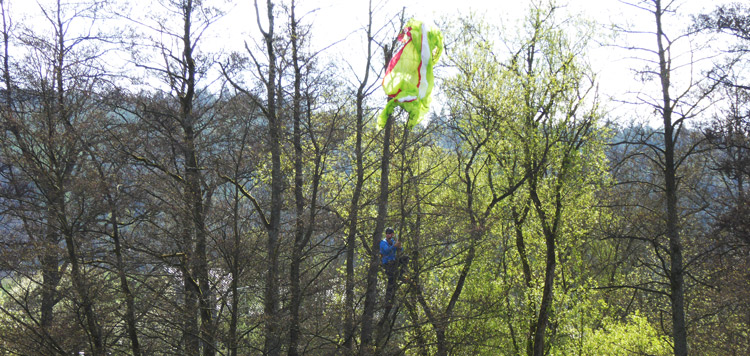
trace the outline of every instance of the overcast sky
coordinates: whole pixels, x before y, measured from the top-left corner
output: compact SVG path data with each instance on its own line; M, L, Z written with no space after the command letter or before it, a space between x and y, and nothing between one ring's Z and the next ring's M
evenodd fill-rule
M298 14L305 14L305 23L312 23L316 47L320 49L335 43L337 44L326 52L345 60L354 60L363 53L366 44L361 35L353 32L364 27L367 20L368 0L298 0ZM376 22L381 24L404 8L407 15L432 24L445 17L453 17L473 11L484 16L488 22L500 25L507 29L516 29L520 27L518 23L528 12L531 0L413 0L409 1L387 0L372 0L373 7L377 9ZM259 35L252 0L218 0L214 3L231 10L204 38L204 45L225 51L242 50L246 40ZM568 2L563 11L596 21L602 25L602 35L608 35L607 26L616 23L645 31L653 31L653 16L617 0L559 0L560 4ZM610 47L592 47L590 53L591 66L598 74L602 95L622 98L627 91L639 90L640 83L633 78L632 67L639 64L628 58L633 55ZM688 14L710 11L726 0L678 0L680 11L685 16L666 26L669 31L678 26L682 27L689 21ZM30 15L21 21L27 22L39 21L38 3L49 3L56 0L7 0L17 10L22 10ZM653 47L653 36L623 37L617 40L647 47ZM155 0L131 0L130 4L137 10L146 11ZM82 0L62 0L79 3ZM264 1L259 1L262 10Z
M404 7L407 14L428 22L435 22L444 17L453 17L473 11L484 16L489 22L503 25L510 30L520 28L518 23L527 14L531 0L421 0L403 1L373 0L373 4L383 5L382 14L394 14ZM645 63L631 59L634 53L620 50L609 46L605 47L592 46L589 53L592 67L597 73L601 93L605 97L611 97L618 100L633 100L630 92L650 90L634 77L633 67L641 68ZM655 32L654 16L642 10L618 0L570 0L557 2L565 5L563 11L572 15L581 16L600 23L603 38L611 34L608 30L611 24L618 24L642 31ZM307 0L301 2L307 6L316 6L321 9L315 14L315 21L322 28L331 28L322 33L331 33L332 39L346 32L335 28L344 29L365 26L368 0ZM674 36L691 21L688 15L710 11L720 4L730 2L722 0L678 0L680 18L670 17L664 27ZM621 36L616 43L653 48L655 44L655 37L650 34L638 36ZM621 112L633 109L613 101L607 102L612 110ZM689 50L686 46L674 52ZM689 78L686 73L680 78ZM653 82L646 85L653 86Z

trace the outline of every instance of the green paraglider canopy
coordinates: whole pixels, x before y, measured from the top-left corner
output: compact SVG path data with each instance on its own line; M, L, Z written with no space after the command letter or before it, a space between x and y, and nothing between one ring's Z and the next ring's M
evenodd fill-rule
M442 53L443 47L443 37L439 30L432 28L428 29L426 25L419 21L411 19L399 34L398 39L400 46L389 62L383 82L383 87L387 95L391 98L379 117L379 126L384 128L387 118L398 105L410 114L406 127L410 129L420 122L429 109L431 94L434 84L433 67Z

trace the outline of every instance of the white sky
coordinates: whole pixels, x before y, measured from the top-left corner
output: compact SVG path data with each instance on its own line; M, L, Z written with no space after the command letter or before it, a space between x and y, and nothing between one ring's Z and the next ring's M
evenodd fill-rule
M443 17L457 16L472 11L484 15L489 22L506 25L507 28L515 30L518 24L528 12L532 0L414 0L408 1L380 0L372 0L374 7L382 6L381 17L391 16L404 7L407 14L426 22L435 22ZM633 67L643 68L644 62L631 59L633 52L628 52L611 47L599 47L593 46L589 53L592 66L597 73L602 95L620 99L634 100L625 93L644 90L643 84L634 79ZM563 10L590 19L602 24L602 37L610 36L607 25L614 23L625 25L644 31L653 32L655 26L653 17L646 12L617 0L557 0L561 4L568 3ZM314 22L319 30L314 32L330 34L329 40L342 38L351 29L363 27L366 23L368 0L301 0L301 5L320 8L314 15ZM675 2L681 4L678 11L684 15L665 26L669 33L675 34L690 21L688 15L710 11L720 4L729 2L732 0L683 0ZM629 40L632 45L653 48L655 43L655 37L651 35L618 38L620 45ZM610 107L617 112L628 110L625 105L610 102ZM356 46L361 44L356 43L348 46ZM363 44L358 51L364 50ZM628 0L633 3L639 0Z
M361 34L353 35L353 31L363 28L366 23L368 0L298 0L298 15L306 14L305 22L312 23L316 47L321 48L337 43L328 53L338 53L338 58L356 61L366 47ZM484 16L490 23L503 24L510 29L526 15L532 0L413 0L409 1L387 0L372 0L376 13L376 21L381 25L404 7L407 15L429 23L444 17L455 16L473 11ZM216 0L215 5L231 9L222 21L214 26L216 31L206 34L204 45L226 51L233 50L242 50L245 41L258 34L255 15L251 0ZM610 47L600 48L593 47L590 53L593 69L598 73L601 91L605 96L622 97L626 91L638 90L639 83L633 78L632 67L636 65L642 66L644 62L635 62L627 57L634 55ZM597 21L603 24L626 23L646 31L653 31L653 18L645 12L616 0L557 0L561 3L568 2L565 10ZM706 12L729 0L683 0L680 10L685 14ZM33 14L38 7L37 3L47 4L56 0L6 0L14 9ZM621 38L620 41L644 41L643 47L653 47L653 36L637 38ZM154 0L130 0L135 9L147 9ZM32 16L21 19L27 23L37 22L39 17ZM683 17L677 25L682 26L689 22ZM81 0L61 0L65 2L81 2ZM266 1L259 0L261 9ZM308 14L313 9L317 10Z

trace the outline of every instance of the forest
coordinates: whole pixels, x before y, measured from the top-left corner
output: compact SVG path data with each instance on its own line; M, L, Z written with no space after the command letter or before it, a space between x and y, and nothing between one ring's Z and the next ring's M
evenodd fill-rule
M381 129L376 121L387 100L381 85L401 27L420 13L371 0L360 15L365 20L348 35L359 44L344 57L333 54L335 45L321 46L317 20L310 1L286 0L246 1L242 34L214 30L239 2L215 0L155 0L150 2L106 0L59 0L32 2L37 22L18 11L23 0L0 0L0 356L11 355L229 355L750 355L750 79L746 76L750 46L750 5L741 2L710 5L706 12L688 13L687 1L627 0L612 3L639 14L643 28L573 15L555 0L527 0L524 17L515 23L494 21L489 14L459 13L436 22L446 45L435 71L435 90L429 114L411 129L405 112L397 108ZM607 95L597 73L594 52L603 50L628 57L627 95ZM409 259L390 299L378 247L391 227Z

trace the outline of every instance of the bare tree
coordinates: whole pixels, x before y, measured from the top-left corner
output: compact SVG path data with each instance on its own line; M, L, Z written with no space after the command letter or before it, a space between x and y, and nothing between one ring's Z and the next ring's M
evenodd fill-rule
M96 2L69 4L58 1L47 7L41 4L38 9L48 34L36 28L26 27L17 37L19 47L26 49L27 57L13 61L9 54L10 23L4 22L4 52L3 75L6 90L3 107L4 162L11 163L13 175L27 184L29 195L22 200L43 210L21 212L17 215L29 234L28 241L36 240L39 235L45 237L37 241L42 248L38 251L41 268L41 316L37 322L37 335L43 339L39 346L48 353L77 352L85 350L96 355L105 355L108 349L106 333L110 331L103 308L98 308L96 303L104 301L104 280L94 261L98 252L96 238L91 232L101 208L96 196L99 192L87 178L91 173L89 163L92 150L101 142L103 126L106 122L98 97L110 84L104 58L109 48L106 43L109 39L98 26L100 4ZM56 317L56 305L64 299L79 304L85 343L75 339L77 333L53 331L58 323L68 323ZM72 294L60 293L59 287L68 267Z
M241 70L245 61L250 60L251 71L259 81L264 93L258 96L254 90L244 86L242 80L232 76L237 75L229 65L222 66L222 71L235 90L254 103L268 122L266 139L271 158L270 178L270 199L268 211L264 210L259 201L248 190L241 190L244 196L252 202L267 233L266 250L266 264L264 294L264 354L277 355L282 352L282 329L280 309L279 261L281 230L282 230L281 217L283 206L283 192L285 181L281 165L283 140L282 120L279 114L279 101L283 94L280 90L279 60L276 46L275 3L270 0L266 1L265 7L267 23L265 29L261 19L261 11L257 0L254 2L257 25L262 37L262 43L256 48L251 48L246 44L248 59L239 60ZM243 182L231 181L236 187L241 187ZM257 55L256 50L265 56L264 61Z
M632 139L627 138L619 143L640 147L630 156L648 160L658 174L651 181L637 180L632 181L635 185L644 184L660 196L657 202L662 206L648 206L659 216L660 226L651 236L633 236L651 244L658 259L654 267L667 281L650 281L658 287L653 288L648 284L633 283L632 287L644 291L649 291L670 298L671 332L673 338L675 355L688 355L688 326L686 318L687 266L694 265L695 258L699 258L701 254L686 256L686 248L684 244L686 219L696 212L684 209L685 188L687 181L683 179L690 162L700 150L700 141L690 141L689 136L690 127L688 121L701 115L709 104L708 95L716 88L716 84L703 85L704 79L694 76L696 65L705 58L695 56L701 48L691 47L687 54L679 52L679 44L684 43L696 44L692 40L694 33L687 30L676 35L669 35L668 20L679 13L679 4L675 2L664 2L659 0L625 3L652 16L653 30L623 30L624 33L653 36L653 46L625 48L643 56L637 57L647 63L646 68L637 72L645 81L655 83L653 94L644 92L638 94L635 104L650 107L658 116L661 127L657 130L647 128L635 131ZM687 75L679 75L680 71L687 71ZM662 235L667 241L660 240Z
M183 330L184 353L190 355L212 355L216 353L215 297L209 274L210 242L207 224L212 193L215 187L203 166L207 139L202 133L213 120L217 98L212 98L207 89L211 80L206 77L212 62L201 50L202 36L213 23L223 15L221 11L201 1L186 0L182 1L158 3L160 11L178 15L179 20L174 22L164 14L157 11L142 19L133 17L129 18L147 41L138 44L135 64L163 83L164 91L144 96L128 109L140 119L140 124L149 132L126 148L134 161L171 181L185 205L175 204L178 209L180 241L176 244L177 251L161 253L177 262L182 278L184 301L181 307ZM145 140L152 135L158 140L163 140L163 146L150 147Z

